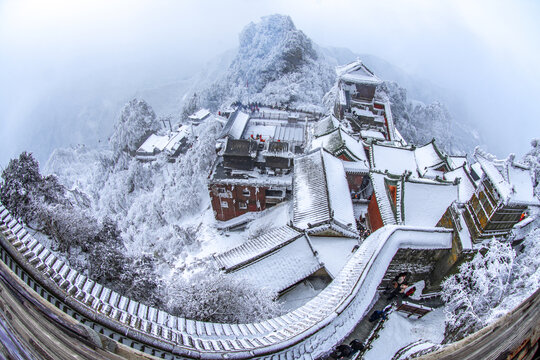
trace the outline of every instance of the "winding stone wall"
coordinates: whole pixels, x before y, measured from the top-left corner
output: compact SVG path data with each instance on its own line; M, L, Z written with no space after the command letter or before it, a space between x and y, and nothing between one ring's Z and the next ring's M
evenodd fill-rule
M387 226L380 229L367 238L353 255L333 282L319 294L303 306L282 316L255 323L245 324L225 324L202 322L173 316L161 310L141 304L98 284L72 269L26 232L23 226L0 204L0 244L12 262L16 264L39 286L54 296L58 301L76 312L96 326L129 339L143 350L167 358L241 359L262 358L268 359L319 358L327 352L350 332L365 313L393 257L400 248L415 249L450 249L452 240L452 230L438 228L416 228L404 226Z

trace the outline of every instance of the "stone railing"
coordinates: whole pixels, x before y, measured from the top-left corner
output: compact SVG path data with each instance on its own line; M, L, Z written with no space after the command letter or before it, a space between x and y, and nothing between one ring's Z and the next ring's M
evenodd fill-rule
M451 230L440 228L416 228L404 226L387 226L380 229L367 238L349 260L337 277L321 293L301 307L282 316L251 324L223 324L198 321L177 317L155 308L134 301L95 282L71 268L27 232L24 227L0 204L0 240L3 254L2 259L19 267L18 276L31 278L35 287L40 286L56 298L55 302L66 305L89 321L114 334L119 334L132 346L166 358L244 359L257 358L300 358L317 359L325 354L351 331L369 308L372 299L393 257L399 248L430 249L449 249L453 243Z

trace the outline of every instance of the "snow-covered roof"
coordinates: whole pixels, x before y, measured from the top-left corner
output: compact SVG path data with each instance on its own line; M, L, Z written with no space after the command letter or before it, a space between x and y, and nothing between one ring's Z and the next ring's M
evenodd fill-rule
M207 117L209 114L210 116L210 111L207 109L201 109L189 116L189 119L193 120L200 121Z
M175 154L182 144L184 139L191 133L191 125L182 125L178 130L162 136L161 135L151 134L140 147L136 150L137 158L147 158L151 159L153 155L164 151L171 155L175 155Z
M448 166L445 158L437 148L434 140L423 146L417 147L414 151L416 160L419 173L423 176L425 176L429 169L434 170L439 167L443 166Z
M178 130L178 131L172 133L170 139L164 149L168 152L172 154L176 152L180 146L183 139L184 139L190 134L191 130L189 125L182 125Z
M475 191L475 186L473 180L466 170L464 165L463 165L455 169L444 174L444 179L449 181L453 181L459 177L458 192L458 202L465 203L469 201Z
M324 161L324 167L328 189L329 200L333 218L348 227L355 228L355 218L348 184L342 162L337 158L326 152L322 151L321 153Z
M241 139L239 140L227 138L222 155L225 156L234 156L249 157L254 158L257 156L258 144L255 140L245 140Z
M375 75L363 64L361 60L357 60L347 65L338 67L336 69L337 74L341 80L358 84L370 84L377 85L383 82Z
M372 168L379 170L383 172L387 170L390 174L400 175L406 172L410 172L414 175L417 175L417 165L414 151L409 148L389 146L388 145L372 144L371 149Z
M155 134L151 134L138 149L137 153L149 154L153 154L154 151L161 152L165 147L169 141L169 137L167 135L161 136Z
M369 172L369 166L364 163L365 162L357 161L351 161L341 160L345 171L348 174L368 174Z
M387 171L392 174L399 175L409 172L416 177L425 177L430 178L441 177L445 173L436 169L443 166L447 168L448 164L443 154L438 150L433 141L425 145L417 148L412 147L394 146L386 144L372 144L371 151L372 168L381 171Z
M278 176L265 173L263 175L257 167L251 170L225 169L223 162L223 158L219 157L218 158L211 171L209 178L209 184L243 185L261 187L273 187L291 189L292 185L292 174L282 174Z
M239 110L237 110L230 116L224 128L223 129L220 137L229 136L235 139L240 139L248 121L250 117L249 114L243 112Z
M294 189L293 200L293 224L299 228L305 229L312 225L331 220L330 213L326 181L324 173L322 156L321 151L316 151L306 155L296 158L294 162L293 189Z
M287 244L301 236L302 234L288 226L284 226L269 231L239 246L220 254L213 256L217 262L219 267L228 271L235 269L266 255L271 252Z
M352 203L344 169L341 161L323 150L319 150L295 159L293 183L293 223L295 227L303 229L312 229L318 226L331 224L340 228L344 235L355 236L355 221Z
M273 141L268 143L267 147L260 153L264 157L272 157L287 158L292 159L296 155L292 152L288 143L283 141Z
M278 125L276 126L273 138L274 140L287 141L291 141L304 142L304 130L303 126Z
M314 135L317 137L324 135L334 130L338 127L339 127L339 120L332 115L328 115L320 120L314 124Z
M355 238L333 237L314 236L309 238L314 250L316 251L320 260L329 274L334 278L337 276L348 260L352 256L354 247L359 245L359 240Z
M385 135L381 132L377 130L372 129L368 129L366 130L361 130L360 133L362 138L372 138L381 140L385 140Z
M288 123L287 120L273 119L258 119L250 118L241 137L245 139L260 137L266 141L272 140L276 141L295 142L304 142L305 136L305 127L303 122L297 123Z
M449 158L450 164L452 169L456 169L462 166L467 163L467 157L466 155L460 156L462 155L450 155Z
M360 162L363 163L367 170L369 163L362 143L351 136L340 128L337 128L332 132L314 139L312 141L312 149L323 148L335 156L338 156L344 153L348 157Z
M268 288L273 291L280 292L304 279L323 267L315 255L306 237L302 236L273 251L266 256L241 268L230 273L231 276L249 281L259 286Z
M471 175L476 184L480 184L479 183L484 175L484 173L480 164L481 163L476 162L470 166L471 171Z
M458 186L450 183L440 183L433 181L422 180L424 181L405 181L402 197L403 205L403 220L405 225L418 226L435 226L441 218L452 202L458 199Z
M534 194L534 189L529 168L523 165L515 163L512 156L504 160L499 160L478 149L476 149L474 156L480 165L484 173L490 180L503 200L505 204L525 205L540 206L540 202Z

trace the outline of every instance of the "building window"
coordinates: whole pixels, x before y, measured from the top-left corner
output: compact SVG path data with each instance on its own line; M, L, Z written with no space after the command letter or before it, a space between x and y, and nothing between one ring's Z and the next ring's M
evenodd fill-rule
M266 189L265 192L265 196L268 197L284 197L284 193L283 190Z
M221 207L224 208L228 208L228 202L226 201L221 201Z
M218 193L225 193L226 192L225 188L218 187L220 188L217 189Z
M239 202L239 209L247 209L247 203L243 202Z
M250 195L250 190L246 188L242 191L242 195L246 197L249 197Z

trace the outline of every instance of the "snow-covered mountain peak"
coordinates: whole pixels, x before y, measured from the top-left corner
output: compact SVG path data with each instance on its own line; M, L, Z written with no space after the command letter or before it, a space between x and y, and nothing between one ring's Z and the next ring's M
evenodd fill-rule
M235 101L240 101L245 103L257 101L266 104L280 104L306 108L316 108L320 110L321 99L334 83L335 73L333 66L319 56L312 41L301 31L297 29L289 16L277 15L272 15L261 18L260 22L248 24L239 35L239 47L236 55L225 73L213 83L201 91L200 107L209 107L214 110Z
M276 79L285 74L297 71L303 65L317 58L312 42L303 32L297 29L289 16L277 15L262 17L260 23L251 23L246 26L239 36L240 44L238 54L231 67L249 71L244 76L246 81L251 81L258 90L262 89L267 81ZM260 66L254 68L245 66L251 64L260 60ZM266 74L270 76L260 76Z
M289 16L279 15L272 15L261 18L260 22L248 23L239 36L239 46L228 64L223 63L221 71L204 71L218 76L212 81L198 81L184 106L183 115L185 117L200 108L207 108L216 111L238 101L243 103L258 102L267 105L276 104L298 109L326 112L333 106L334 99L329 91L336 82L336 66L345 65L359 58L385 82L379 87L378 96L390 101L395 123L407 142L423 145L436 136L440 147L453 154L465 153L480 141L479 137L444 105L446 102L433 87L404 73L398 68L378 58L368 55L358 55L347 49L320 47L301 31L297 29ZM405 88L395 82L396 79L405 81ZM422 90L409 92L409 88Z

